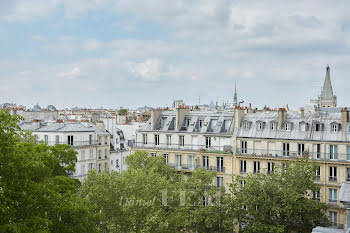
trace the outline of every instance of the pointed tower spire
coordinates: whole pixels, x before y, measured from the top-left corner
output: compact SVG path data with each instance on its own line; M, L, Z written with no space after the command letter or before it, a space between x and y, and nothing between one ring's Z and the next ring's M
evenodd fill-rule
M234 99L234 106L238 106L237 94L236 83L235 81L235 86Z
M333 93L333 92L330 75L330 68L328 64L326 68L326 73L324 83L322 90L321 96L319 98L319 103L320 107L336 107L337 103L336 102L336 97Z

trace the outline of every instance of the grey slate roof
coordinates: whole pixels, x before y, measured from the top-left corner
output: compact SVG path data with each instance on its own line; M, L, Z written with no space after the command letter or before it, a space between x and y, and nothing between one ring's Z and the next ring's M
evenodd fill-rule
M18 125L23 129L21 130L27 130L39 132L93 132L97 130L93 127L87 127L83 125L80 123L74 123L70 122L64 123L46 123L28 122L24 122Z

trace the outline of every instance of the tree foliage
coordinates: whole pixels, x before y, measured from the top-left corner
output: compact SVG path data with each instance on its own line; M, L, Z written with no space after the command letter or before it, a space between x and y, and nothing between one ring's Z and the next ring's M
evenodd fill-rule
M69 178L69 174L73 173L76 160L76 152L67 145L57 145L53 147L42 144L35 144L30 139L30 135L21 131L17 124L20 119L18 116L12 116L6 111L2 110L0 113L0 232L94 232L94 215L91 214L87 204L83 199L78 199L76 194L80 184L78 180ZM24 138L29 140L23 141Z
M262 173L253 175L249 174L245 177L235 176L232 185L233 202L232 211L244 230L244 232L288 232L294 229L304 232L311 232L312 228L319 226L325 226L328 222L325 212L327 209L327 205L312 198L312 193L319 190L318 185L314 183L316 176L315 177L316 164L308 160L295 160L287 163L285 168L276 168L272 174ZM245 181L245 184L242 188L241 181Z
M217 190L212 184L215 173L202 170L195 171L190 177L186 177L176 172L164 163L164 159L160 157L155 158L151 157L145 152L136 152L127 158L128 169L121 174L116 172L97 174L92 171L82 186L82 190L81 195L89 200L94 206L96 212L101 212L103 219L100 226L100 232L178 232L182 231L191 232L232 232L233 222L227 219L228 216L223 214L225 205L215 205ZM204 195L214 203L212 205L204 206ZM227 200L223 191L221 199Z
M127 115L128 114L128 110L126 109L121 109L118 111L118 115Z

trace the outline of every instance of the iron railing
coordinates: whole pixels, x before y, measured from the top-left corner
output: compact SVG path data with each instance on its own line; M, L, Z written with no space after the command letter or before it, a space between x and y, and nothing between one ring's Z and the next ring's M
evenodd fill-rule
M85 146L94 145L99 145L99 144L98 140L79 141L67 142L69 141L48 141L42 140L39 142L41 142L48 145L52 146L58 144L67 144L72 146L73 147Z

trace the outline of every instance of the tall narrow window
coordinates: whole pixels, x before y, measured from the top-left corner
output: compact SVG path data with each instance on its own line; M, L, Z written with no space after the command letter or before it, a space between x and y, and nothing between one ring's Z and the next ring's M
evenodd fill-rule
M276 128L276 123L275 122L271 122L270 126L271 130L275 130Z
M217 163L217 169L215 169L219 172L224 172L224 158L222 157L216 157Z
M89 144L92 145L92 139L93 135L89 135Z
M242 154L246 154L247 152L247 141L241 141L241 152Z
M211 137L206 137L206 148L210 148L211 146Z
M320 189L318 189L318 190L313 192L313 198L318 201L320 201Z
M143 134L143 144L146 145L147 143L147 134Z
M55 144L60 144L60 140L58 139L60 139L59 135L56 135L55 140Z
M81 160L84 161L85 159L85 150L82 150L81 153Z
M163 154L163 155L165 159L165 164L168 164L168 158L169 160L168 156L169 158L168 154Z
M274 170L274 163L272 162L268 162L268 165L267 174L271 174Z
M98 158L101 159L102 151L100 150L99 149Z
M329 211L329 221L333 227L336 227L337 225L337 212L331 211Z
M202 156L202 167L207 169L208 171L209 169L209 157L207 156Z
M109 150L105 149L105 154L104 152L105 158L106 160L108 156L108 151Z
M315 131L318 131L316 132L321 131L321 124L315 124Z
M253 172L254 174L259 173L260 173L260 161L254 161L254 168Z
M301 156L303 155L305 147L305 144L298 144L298 155Z
M195 166L195 160L194 155L189 155L188 158L188 167L190 170L194 170Z
M48 144L48 135L44 135L44 140L45 144Z
M184 136L182 135L180 136L179 137L179 142L180 146L182 146L183 148L184 144Z
M289 143L283 143L283 156L289 156L290 153L289 148Z
M337 181L337 167L329 167L329 181Z
M316 180L320 180L321 173L321 169L319 165L316 169L315 173L316 177Z
M242 180L240 182L240 191L241 193L246 183L246 181Z
M73 143L73 135L69 135L68 138L68 143L69 145L73 145L74 141Z
M182 165L182 156L181 155L177 155L175 156L176 162L176 167L181 167Z
M285 123L284 126L284 130L286 131L290 131L291 129L291 124L289 123Z
M333 160L337 160L338 158L338 149L337 145L330 145L329 159Z
M347 146L347 160L349 160L350 162L350 146Z
M332 132L337 132L338 130L338 125L336 124L332 124Z
M316 157L318 160L321 156L321 144L317 144L316 147Z
M167 141L167 146L171 146L171 135L167 135L166 137Z
M216 187L219 188L223 186L223 177L216 177Z
M329 192L329 202L334 203L338 202L337 201L337 189L331 189L330 187Z
M350 168L346 168L346 180L349 181L350 181Z
M159 135L155 135L155 145L159 145Z
M240 173L246 173L246 160L241 160L240 163Z

